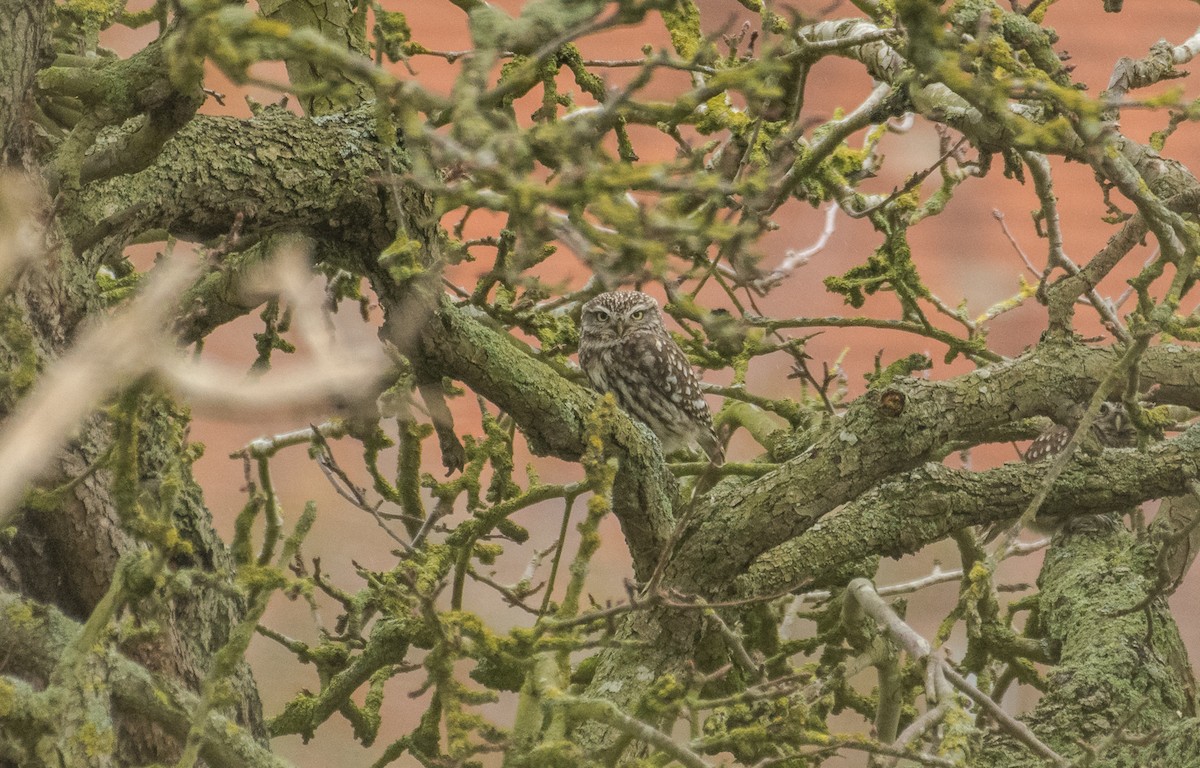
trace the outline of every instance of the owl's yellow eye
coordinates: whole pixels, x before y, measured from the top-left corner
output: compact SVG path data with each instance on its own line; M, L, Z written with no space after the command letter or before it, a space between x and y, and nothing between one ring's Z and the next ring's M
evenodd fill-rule
M609 314L602 310L598 310L593 313L595 318L601 323L605 323L609 321Z
M635 320L641 320L645 314L645 310L638 310L630 314L631 319Z

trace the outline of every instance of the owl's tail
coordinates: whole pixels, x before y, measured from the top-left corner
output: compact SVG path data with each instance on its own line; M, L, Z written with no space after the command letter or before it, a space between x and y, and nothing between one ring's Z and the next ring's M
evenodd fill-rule
M720 441L717 436L714 429L710 427L708 430L701 432L698 441L701 447L707 455L711 463L716 467L724 463L724 451Z

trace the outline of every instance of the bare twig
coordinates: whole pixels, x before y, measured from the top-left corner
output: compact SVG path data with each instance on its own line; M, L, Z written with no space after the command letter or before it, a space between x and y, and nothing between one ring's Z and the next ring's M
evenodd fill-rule
M836 228L836 214L839 209L836 204L831 203L826 206L823 229L814 242L806 248L799 250L788 250L785 258L773 271L753 282L754 288L762 293L766 292L790 275L794 270L807 264L811 257L823 250Z
M925 659L927 666L927 678L926 697L933 701L943 701L947 696L945 685L947 681L979 705L1015 738L1036 754L1051 761L1056 765L1067 766L1069 762L1041 740L1023 723L1010 716L993 700L956 672L939 651L935 652L924 638L899 617L879 595L868 580L859 578L847 585L847 596L852 597L862 609L886 630L890 637L904 648L910 657L916 660Z

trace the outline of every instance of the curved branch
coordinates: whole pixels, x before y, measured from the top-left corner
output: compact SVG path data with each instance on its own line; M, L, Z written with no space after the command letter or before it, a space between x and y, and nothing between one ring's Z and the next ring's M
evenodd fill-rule
M1047 467L1040 464L1009 463L980 473L929 464L870 490L809 530L759 557L738 582L739 598L778 593L799 584L826 585L846 565L873 554L900 555L913 553L965 526L991 523L1019 516L1039 488ZM1041 510L1046 517L1066 517L1125 509L1142 501L1187 493L1188 479L1200 471L1200 427L1193 427L1178 438L1160 443L1143 453L1132 449L1109 450L1096 457L1077 456L1052 488Z
M491 329L443 296L422 329L416 343L418 362L441 374L465 382L472 390L509 413L521 429L534 452L576 461L583 453L587 421L595 409L599 394L567 380L524 350L508 334ZM604 439L622 458L614 489L614 510L620 521L634 560L635 574L643 581L649 577L674 529L675 478L666 467L658 442L649 438L649 432L619 411L603 428ZM405 330L412 327L413 310L385 297L386 333L404 348Z
M356 253L378 254L396 236L396 207L405 207L406 199L393 199L389 192L417 195L385 188L382 182L403 167L398 150L390 149L377 137L370 108L316 120L301 117L282 108L268 108L249 120L198 115L169 142L153 164L141 172L87 185L81 192L78 207L64 212L64 220L77 253L92 247L111 233L103 222L132 210L118 231L128 237L148 231L165 230L182 239L205 240L228 234L236 223L259 238L273 233L300 232L324 241L334 241Z
M974 445L993 428L1035 415L1065 418L1058 408L1088 400L1119 359L1119 349L1045 343L1019 358L943 381L903 379L870 391L852 403L843 419L834 422L809 450L762 477L740 486L719 485L698 508L695 530L674 554L677 568L695 572L701 581L691 587L710 598L728 587L728 580L743 572L761 554L807 531L822 515L872 489L891 476L916 469L927 462L940 460L948 445ZM1196 371L1200 369L1200 349L1164 346L1149 349L1143 359L1143 386L1161 385L1156 392L1162 403L1175 396L1184 405L1197 404ZM1169 493L1182 493L1181 486L1174 484Z
M39 72L38 79L42 88L57 95L77 98L97 125L117 126L134 117L144 116L144 120L136 127L109 135L96 142L95 151L83 156L67 158L60 171L73 167L78 174L77 182L82 183L138 171L154 163L160 149L178 130L189 123L204 100L199 69L191 73L195 79L186 90L180 90L170 77L171 67L165 49L169 44L165 37L154 41L127 59L117 59L99 63L94 59L84 59L88 63L78 66L51 66ZM59 147L69 153L91 149L69 139Z

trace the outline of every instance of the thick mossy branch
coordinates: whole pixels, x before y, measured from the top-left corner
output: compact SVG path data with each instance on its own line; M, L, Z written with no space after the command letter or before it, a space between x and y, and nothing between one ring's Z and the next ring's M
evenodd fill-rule
M1147 567L1148 548L1124 529L1103 526L1059 537L1046 559L1039 580L1039 625L1045 644L1058 652L1052 684L1024 722L1066 756L1083 759L1081 744L1099 751L1102 766L1160 765L1185 766L1200 764L1200 741L1195 740L1196 686L1181 639L1163 598L1154 599L1145 609L1129 610L1142 603L1155 585ZM1028 765L1028 755L995 735L977 758L979 764L1004 768Z
M1019 358L946 380L932 381L913 378L894 380L884 392L871 390L853 403L843 419L834 422L809 450L771 473L742 485L719 486L699 505L695 532L677 550L674 564L681 569L703 568L704 583L715 590L742 572L762 553L806 531L823 515L895 475L941 459L948 445L978 443L980 436L1001 425L1036 415L1067 416L1058 409L1087 400L1120 358L1116 349L1057 344L1041 346ZM1178 393L1188 406L1194 402L1200 359L1200 350L1165 346L1149 349L1142 362L1143 386L1162 384L1159 394ZM1151 487L1137 499L1155 498ZM899 414L890 405L898 400L904 404ZM1177 490L1184 479L1181 474L1172 481Z
M720 486L698 504L693 533L680 544L669 570L671 584L710 596L719 594L761 554L805 532L820 516L872 489L887 478L941 458L949 444L973 444L996 427L1035 415L1065 416L1057 411L1066 404L1087 400L1118 359L1117 350L1058 344L1039 348L1018 359L943 381L903 379L890 382L888 403L899 393L905 405L899 414L883 403L882 392L869 391L808 451L769 474L745 483ZM571 459L581 455L585 418L594 406L595 395L563 379L508 339L444 300L421 335L422 354L438 371L463 381L511 414L537 451ZM1051 498L1049 511L1085 510L1087 506L1064 507L1061 494L1074 487L1080 504L1107 508L1184 492L1191 444L1181 439L1114 464L1125 481L1095 495L1079 492L1088 487L1104 488L1092 472L1069 476ZM670 530L670 495L645 472L662 465L648 458L640 431L620 417L610 438L624 455L626 477L636 477L639 496L619 511L638 565L654 564ZM1167 346L1150 349L1143 362L1143 383L1161 385L1159 391L1184 391L1194 384L1200 351ZM1030 494L1040 476L1039 468L1020 467L961 478L977 485L988 499L1010 484L1023 492L1009 495L1015 505ZM997 503L994 512L972 507L973 513L940 523L910 542L913 550L960 526L1014 516L1009 506ZM909 478L915 496L933 492L949 478L928 478L925 487ZM847 561L841 546L820 550L831 566Z
M274 107L249 120L199 115L165 146L155 164L139 173L89 185L81 192L78 209L65 212L64 223L78 252L95 244L99 236L112 235L100 225L115 217L125 217L121 230L132 235L158 229L186 239L206 240L228 234L236 226L256 239L273 233L299 232L323 241L336 241L355 252L378 253L395 237L396 223L394 190L382 181L404 169L402 153L385 148L375 133L373 112L369 109L313 120Z
M588 417L596 408L599 398L595 392L567 380L533 357L508 335L488 327L444 297L422 328L418 342L420 363L444 375L464 382L475 392L505 410L520 427L535 452L577 461L584 453ZM664 463L658 443L650 438L645 429L620 412L614 412L605 425L604 443L621 457L621 469L614 484L614 509L625 532L639 578L647 579L673 529L676 482ZM393 306L387 310L394 335L404 336L404 325L412 318Z
M738 582L739 598L769 595L800 585L836 586L839 571L860 559L880 553L895 557L915 552L965 526L991 523L1019 516L1039 489L1047 466L1013 463L979 473L930 464L878 485L804 533L759 557ZM1179 438L1155 445L1143 453L1132 449L1110 450L1098 456L1077 455L1051 489L1039 516L1063 518L1125 509L1142 501L1187 493L1188 478L1200 473L1200 428L1192 428Z
M7 665L38 681L48 679L69 645L81 630L80 625L49 606L0 591L0 647L7 649ZM106 659L108 670L107 685L110 689L117 709L128 716L154 723L181 741L188 733L199 698L174 682L168 681L122 656L110 653ZM267 768L287 768L287 762L273 755L249 733L224 716L211 712L207 718L201 756L212 768L242 768L251 765ZM6 714L0 714L0 725L9 725ZM23 722L12 723L20 728Z

